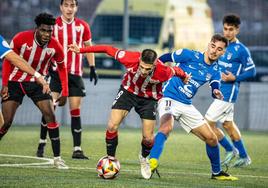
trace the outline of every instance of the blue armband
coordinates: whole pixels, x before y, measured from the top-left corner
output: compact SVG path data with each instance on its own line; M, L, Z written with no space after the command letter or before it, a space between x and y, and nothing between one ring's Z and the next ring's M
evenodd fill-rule
M219 91L220 87L220 82L217 80L212 80L214 81L210 82L210 86L212 90L211 89L212 93L212 97L215 98L216 98L216 97L213 92L215 90L213 89L218 89Z

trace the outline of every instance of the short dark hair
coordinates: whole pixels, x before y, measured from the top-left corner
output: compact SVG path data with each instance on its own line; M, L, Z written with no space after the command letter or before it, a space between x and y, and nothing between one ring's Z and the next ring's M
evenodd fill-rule
M234 14L228 14L224 16L223 20L223 24L225 24L225 23L229 25L232 25L236 27L240 27L239 26L241 23L240 17L238 15Z
M141 59L144 63L149 64L153 64L155 61L157 57L157 54L154 50L150 49L144 49L142 52Z
M74 0L76 5L77 7L78 5L78 0ZM61 6L65 0L61 0L61 4L60 2Z
M229 43L227 38L226 38L221 34L216 33L216 34L213 35L211 39L212 42L220 41L225 43L225 47L227 47Z
M35 20L34 20L38 28L41 24L50 25L55 25L55 20L56 20L53 16L53 15L46 13L41 13L35 17Z

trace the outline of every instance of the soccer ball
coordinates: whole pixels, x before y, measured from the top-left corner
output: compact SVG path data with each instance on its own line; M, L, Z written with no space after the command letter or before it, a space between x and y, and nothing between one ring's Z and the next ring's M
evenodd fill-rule
M112 179L116 177L119 173L120 169L120 164L118 160L113 157L104 156L98 161L96 169L98 173L98 176L104 179Z

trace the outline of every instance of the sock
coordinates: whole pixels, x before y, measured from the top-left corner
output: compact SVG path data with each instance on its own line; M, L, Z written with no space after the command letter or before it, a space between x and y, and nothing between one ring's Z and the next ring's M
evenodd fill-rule
M206 151L211 163L212 171L213 174L217 174L221 171L220 158L220 152L218 143L216 146L211 146L207 144L206 145Z
M142 149L142 153L141 153L144 158L145 158L149 155L154 143L154 141L148 141L144 139L143 139L141 143Z
M73 109L75 110L71 110L71 129L73 137L73 145L74 147L79 146L81 146L81 136L82 132L81 123L80 113L80 109Z
M155 137L154 145L153 146L150 153L150 158L154 158L158 160L163 150L165 141L166 141L167 137L164 133L160 132L159 131Z
M219 142L221 145L226 151L226 152L230 152L233 151L233 147L229 141L226 137L225 135L220 141L219 139Z
M117 131L113 132L111 132L107 130L106 133L106 148L107 154L108 156L112 156L115 157L116 150L118 143L118 133Z
M58 124L54 122L55 123L48 123L48 131L51 142L53 154L54 154L54 157L56 157L60 156L60 144L59 129L58 125L54 125L54 124ZM51 124L53 125L50 125Z
M237 148L238 149L240 158L244 158L248 157L246 150L243 143L242 139L241 139L237 141L233 141L233 143L236 149Z
M42 117L41 124L40 128L41 126L40 133L40 140L46 140L47 134L47 127L46 122L43 116ZM39 143L41 143L40 141Z

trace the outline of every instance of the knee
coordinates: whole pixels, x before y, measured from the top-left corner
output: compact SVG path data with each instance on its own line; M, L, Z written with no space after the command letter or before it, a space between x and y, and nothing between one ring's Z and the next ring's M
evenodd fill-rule
M109 120L108 123L107 130L109 130L111 132L116 132L118 129L119 125L115 123L111 120Z
M166 125L160 125L159 132L161 132L167 136L170 134L168 133L171 133L173 129L173 127L174 126L170 125L164 124Z
M56 118L54 113L52 112L47 112L43 113L43 115L45 122L49 123L57 121L56 120Z
M216 146L218 144L218 140L216 135L212 133L211 135L210 133L209 137L208 135L206 139L205 137L205 141L208 145L212 146Z

